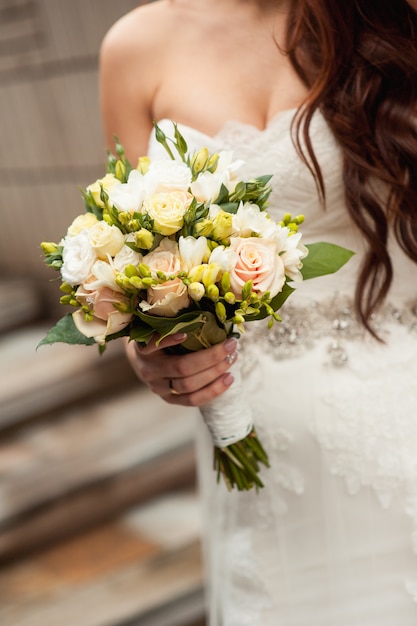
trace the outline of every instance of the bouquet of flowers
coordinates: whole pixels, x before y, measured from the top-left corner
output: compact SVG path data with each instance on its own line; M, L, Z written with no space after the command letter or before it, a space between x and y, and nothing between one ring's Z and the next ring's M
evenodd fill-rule
M86 212L76 217L59 243L41 243L47 265L61 273L61 304L73 306L75 311L64 316L48 333L39 345L59 342L97 345L102 352L107 342L125 336L144 345L156 334L158 342L172 333L185 332L188 338L178 348L184 352L207 348L244 329L247 322L269 318L268 326L280 321L279 310L294 289L289 283L337 271L350 257L352 252L324 242L305 246L297 229L304 217L287 215L277 224L266 212L270 176L262 176L246 181L240 179L238 173L241 162L233 160L232 152L209 153L206 147L191 154L184 138L174 123L171 139L155 124L156 139L166 148L167 158L153 161L141 156L135 169L125 157L123 146L116 139L116 156L109 152L106 175L83 191ZM268 457L256 434L251 413L243 397L237 370L234 383L225 393L200 409L213 437L215 468L219 476L223 476L228 487L242 490L264 486L259 476L260 464L268 465Z

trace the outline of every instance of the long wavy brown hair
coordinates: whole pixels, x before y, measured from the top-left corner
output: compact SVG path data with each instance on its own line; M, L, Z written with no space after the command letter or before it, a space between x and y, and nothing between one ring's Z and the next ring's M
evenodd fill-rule
M372 314L384 301L393 278L393 271L388 249L388 238L391 230L406 254L417 263L417 13L403 0L294 0L289 17L287 49L295 69L309 89L309 97L295 119L299 150L304 140L304 158L314 172L319 189L324 199L325 191L322 175L308 133L310 122L315 111L320 108L342 150L346 206L354 222L363 234L367 244L367 251L357 282L355 305L360 320L374 336L370 321ZM381 181L386 193L377 195L374 182Z

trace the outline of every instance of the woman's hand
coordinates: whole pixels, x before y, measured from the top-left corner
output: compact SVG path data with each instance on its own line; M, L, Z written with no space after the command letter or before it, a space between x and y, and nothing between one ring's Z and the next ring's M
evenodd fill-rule
M153 338L146 347L142 347L135 341L129 342L127 346L127 356L137 376L156 394L169 403L187 406L200 406L220 395L233 383L233 376L227 371L237 358L237 341L233 338L229 338L224 342L211 348L183 355L176 355L166 354L162 349L181 344L186 338L186 334L178 334L165 338L157 347Z

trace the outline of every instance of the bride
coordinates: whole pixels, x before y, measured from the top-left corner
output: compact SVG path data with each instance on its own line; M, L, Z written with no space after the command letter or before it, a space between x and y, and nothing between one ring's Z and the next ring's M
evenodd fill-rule
M417 180L417 137L415 121L417 90L417 16L411 2L384 0L158 0L126 14L107 34L101 50L101 94L103 119L108 146L117 135L133 163L139 155L157 156L160 148L152 133L152 120L158 120L167 134L174 119L191 148L230 149L245 163L243 175L273 174L269 213L277 220L285 212L305 214L304 241L326 240L355 250L355 257L338 274L302 284L283 313L283 322L270 331L261 323L252 323L237 347L234 338L203 352L180 356L167 355L161 348L180 343L186 338L180 334L142 349L131 343L127 354L138 377L166 402L197 407L220 395L234 382L229 367L236 358L244 376L248 402L252 405L258 432L267 449L272 467L261 474L266 487L260 492L228 492L216 482L211 466L211 446L202 427L199 442L201 486L205 511L209 626L415 626L417 622Z

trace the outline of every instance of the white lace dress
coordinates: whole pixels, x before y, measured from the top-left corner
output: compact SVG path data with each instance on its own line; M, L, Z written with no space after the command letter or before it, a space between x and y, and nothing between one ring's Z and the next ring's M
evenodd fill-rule
M261 474L266 487L259 493L230 493L216 483L212 465L212 447L203 426L200 431L199 452L207 541L205 546L207 569L210 626L417 626L417 267L392 243L395 278L387 304L373 322L386 343L378 343L362 331L352 315L352 298L362 247L361 239L348 219L343 200L340 153L324 120L319 114L313 119L312 138L326 182L327 210L321 208L313 179L293 148L289 132L293 111L279 113L264 132L240 123L229 122L214 139L188 127L180 127L192 147L207 146L210 150L233 149L236 158L246 161L244 175L274 174L269 212L277 219L285 212L306 215L303 234L305 243L323 240L347 246L358 253L338 274L302 283L283 313L284 321L269 332L263 323L251 324L241 342L239 361L246 380L247 399L253 406L257 431L269 453L271 467ZM150 153L155 155L161 147L151 138ZM168 133L171 125L165 120L160 124Z

